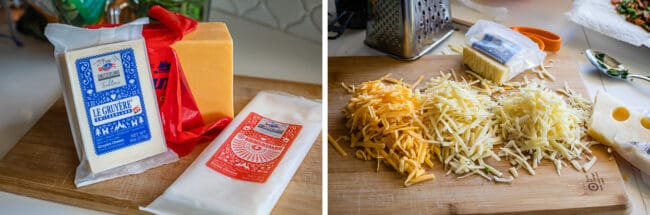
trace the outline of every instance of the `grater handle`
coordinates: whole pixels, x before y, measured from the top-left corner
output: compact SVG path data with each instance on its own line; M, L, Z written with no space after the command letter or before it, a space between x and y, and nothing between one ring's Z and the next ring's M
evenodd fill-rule
M328 39L331 40L339 38L347 28L350 22L350 21L355 14L354 12L346 11L342 13L333 20L328 26ZM341 21L343 22L338 22Z

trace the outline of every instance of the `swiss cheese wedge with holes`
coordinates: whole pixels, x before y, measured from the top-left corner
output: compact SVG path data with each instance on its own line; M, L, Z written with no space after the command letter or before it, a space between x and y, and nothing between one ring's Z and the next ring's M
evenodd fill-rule
M624 105L624 104L602 90L599 90L596 96L593 108L593 113L589 124L588 135L606 145L613 145L615 140L622 141L637 141L650 142L650 119Z

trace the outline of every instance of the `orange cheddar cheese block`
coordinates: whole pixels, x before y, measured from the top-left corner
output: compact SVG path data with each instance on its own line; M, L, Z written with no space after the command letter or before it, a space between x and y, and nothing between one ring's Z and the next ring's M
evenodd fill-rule
M233 102L233 42L227 27L225 23L219 22L208 22L206 23L199 23L196 30L184 36L184 38L172 45L175 50L184 72L193 95L203 118L206 123L213 122L223 117L234 117Z

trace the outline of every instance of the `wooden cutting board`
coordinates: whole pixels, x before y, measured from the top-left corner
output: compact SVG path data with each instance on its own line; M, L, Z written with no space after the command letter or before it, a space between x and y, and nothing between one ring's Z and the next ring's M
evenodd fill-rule
M586 173L577 171L571 167L562 168L561 176L556 174L553 164L544 160L534 177L521 169L519 177L510 184L497 184L487 181L478 175L458 180L452 175L446 176L442 169L442 165L438 162L429 172L436 174L436 179L407 187L403 186L404 178L383 163L380 169L376 172L377 162L357 160L348 143L340 143L349 155L344 158L331 147L328 147L328 205L330 214L497 214L510 213L543 214L612 214L625 213L628 202L622 179L615 161L610 159L604 147L600 146L591 147L599 161ZM340 82L357 85L365 81L375 80L389 73L393 73L392 77L412 84L422 74L427 81L430 77L438 76L440 71L464 71L460 55L450 55L440 56L430 55L411 62L403 62L387 57L330 57L328 77L328 132L335 138L342 135L348 135L344 123L343 109L351 96L341 87ZM558 79L554 82L550 82L549 87L556 89L562 87L566 81L571 88L583 95L588 94L575 62L567 57L553 55L548 58L558 60L550 71ZM488 163L505 172L511 165L504 161L498 162L489 159ZM532 81L533 73L525 73ZM523 74L515 78L522 79Z
M182 158L178 162L152 169L141 174L122 177L76 189L73 182L78 162L66 115L65 104L59 99L44 115L8 153L0 162L0 190L81 207L121 214L149 214L138 209L139 206L146 206L164 191L206 147L208 143L202 143L190 154ZM274 209L272 214L311 214L320 212L322 207L322 197L321 138L319 137L304 160ZM305 84L235 76L234 82L234 107L237 113L261 90L269 90L282 91L308 98L317 99L321 98L322 89L320 85Z

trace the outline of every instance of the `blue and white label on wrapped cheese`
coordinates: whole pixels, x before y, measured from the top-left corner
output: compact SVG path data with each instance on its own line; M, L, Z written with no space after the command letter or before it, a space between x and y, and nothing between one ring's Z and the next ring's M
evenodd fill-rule
M115 51L79 59L75 63L79 79L82 96L96 155L100 155L146 141L151 139L151 133L146 115L146 109L143 102L142 91L138 77L138 71L133 49L129 48L123 50Z
M650 155L650 142L645 142L631 141L630 144L634 146L639 150L642 152L643 152L648 155Z
M514 43L496 35L489 34L485 34L482 40L471 43L473 48L491 57L502 64L506 64L510 58L520 51L521 47Z
M254 129L254 131L271 136L271 137L278 138L282 137L289 126L289 124L281 123L279 123L275 121L264 118L262 119L261 119L259 123L257 123Z

